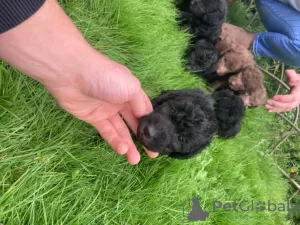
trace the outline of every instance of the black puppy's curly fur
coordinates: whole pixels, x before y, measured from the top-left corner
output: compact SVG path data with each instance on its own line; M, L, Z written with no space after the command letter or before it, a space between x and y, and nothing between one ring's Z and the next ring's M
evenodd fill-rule
M239 130L240 123L235 121L241 121L244 114L240 111L239 102L232 95L231 91L221 92L212 97L208 96L198 89L189 89L185 90L174 90L162 92L161 95L152 100L154 111L140 119L137 133L138 139L142 142L145 147L161 154L166 154L173 158L182 159L190 158L198 154L209 145L213 137L217 134L222 137L228 138L236 135ZM216 111L214 108L214 97L216 98ZM225 100L220 101L222 96Z
M218 79L220 77L214 72L216 72L219 59L219 58L218 54L213 44L204 39L197 41L191 48L189 53L187 56L187 69L191 72L204 78L207 82L211 83Z
M218 121L218 135L225 138L231 138L236 136L239 132L241 128L241 124L245 114L245 107L243 102L241 98L237 95L235 95L232 91L228 90L223 90L213 93L213 97L215 101L214 107L216 116Z
M228 8L226 0L184 0L176 6L180 10L181 14L180 18L178 18L180 26L185 26L189 27L188 32L192 34L191 45L186 54L188 71L202 77L207 81L211 83L217 80L216 70L219 57L218 53L215 48L216 44L221 36L222 29L222 25L225 21Z
M189 158L195 155L208 146L211 140L217 131L217 121L214 114L212 99L204 94L201 90L173 90L162 92L162 94L152 100L154 111L150 114L145 116L140 119L137 136L145 147L161 154L167 154L171 157L180 159Z
M205 39L211 43L216 44L221 35L222 29L222 25L225 21L227 13L228 7L226 0L184 0L176 6L181 12L181 17L178 19L181 21L181 25L190 25L190 31L194 37L195 40Z

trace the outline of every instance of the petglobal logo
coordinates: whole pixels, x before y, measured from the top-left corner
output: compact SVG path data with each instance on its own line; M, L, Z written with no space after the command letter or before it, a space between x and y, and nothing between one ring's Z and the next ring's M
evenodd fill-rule
M264 212L262 211L275 212L296 212L300 210L300 206L290 206L288 202L284 203L276 203L269 200L267 202L263 201L243 200L241 201L226 202L218 201L213 201L212 204L212 212L216 212L220 210L224 212L229 212L233 211L238 212L246 212L257 211Z
M192 199L188 199L180 205L182 208L182 223L188 223L198 221L206 221L212 213L230 213L228 214L232 219L234 215L235 216L240 219L245 219L243 220L252 219L256 217L262 220L264 216L261 214L256 213L263 212L270 212L272 213L287 212L291 213L300 212L300 205L292 205L287 202L282 203L274 202L270 200L264 201L245 200L235 201L226 201L213 200L211 206L212 208L207 211L204 210L200 201L198 197L193 197Z

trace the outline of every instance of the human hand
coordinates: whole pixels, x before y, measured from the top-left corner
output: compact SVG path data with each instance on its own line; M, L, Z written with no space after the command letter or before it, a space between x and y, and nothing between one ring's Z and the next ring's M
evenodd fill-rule
M0 58L44 85L57 101L60 106L68 112L78 118L91 124L98 130L100 134L112 147L118 154L126 154L129 164L137 164L140 160L140 155L134 144L127 127L120 115L120 113L135 133L139 117L152 112L152 106L149 99L141 88L140 83L130 72L126 67L112 61L94 50L85 40L55 0L47 0L40 10L23 23L5 33L0 35ZM157 153L146 151L150 157L156 157Z
M286 95L279 95L275 96L270 100L268 101L266 105L266 109L270 112L284 112L289 111L298 106L299 106L300 102L300 75L295 72L297 71L291 70L286 70L286 75L288 79L288 84L290 87L290 94Z
M151 112L152 110L152 105L149 99L142 89L139 82L130 72L126 67L122 66L95 52L93 58L90 58L91 67L87 69L77 81L69 84L58 84L46 86L48 90L55 98L61 107L79 119L87 122L96 128L101 136L106 140L117 153L127 156L129 164L137 164L140 160L140 155L133 142L129 130L120 115L120 113L127 123L136 134L138 123L138 118ZM151 158L155 158L158 154L147 150L146 151Z

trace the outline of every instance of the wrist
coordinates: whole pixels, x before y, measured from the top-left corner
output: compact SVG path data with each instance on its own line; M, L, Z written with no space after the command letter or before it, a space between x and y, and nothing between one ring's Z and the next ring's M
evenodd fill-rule
M91 47L87 45L83 46L76 45L74 48L74 52L72 51L67 53L63 52L61 58L55 59L50 59L47 63L47 65L42 67L39 72L35 73L35 75L28 75L32 78L40 82L46 87L56 88L72 86L78 86L78 84L82 84L84 77L86 69L89 65L89 59L94 55L93 50L94 51Z

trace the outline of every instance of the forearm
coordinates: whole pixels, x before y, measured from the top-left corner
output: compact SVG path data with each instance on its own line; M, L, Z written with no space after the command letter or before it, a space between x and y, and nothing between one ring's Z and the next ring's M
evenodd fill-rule
M88 63L87 61L89 57L84 56L93 54L93 50L88 44L55 0L47 0L40 9L24 22L0 35L0 58L7 62L14 67L35 79L46 85L51 85L58 81L63 82L70 82L75 79L84 63Z

